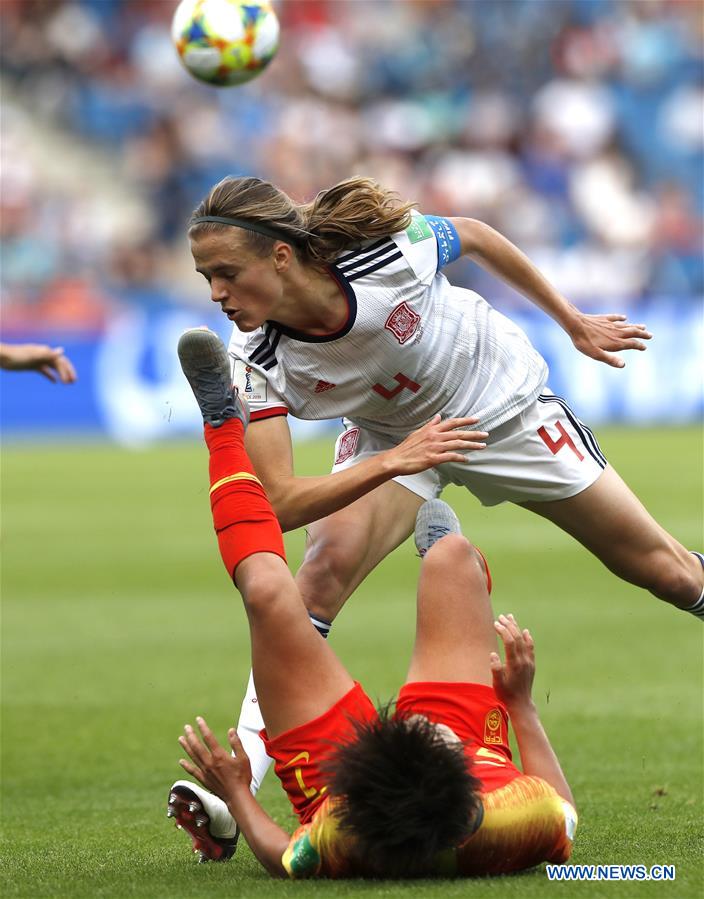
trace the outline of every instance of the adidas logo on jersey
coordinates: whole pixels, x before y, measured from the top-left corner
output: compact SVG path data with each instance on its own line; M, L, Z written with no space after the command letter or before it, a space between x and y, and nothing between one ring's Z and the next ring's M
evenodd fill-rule
M337 386L334 384L323 380L319 380L316 385L314 391L316 393L321 393L335 388Z

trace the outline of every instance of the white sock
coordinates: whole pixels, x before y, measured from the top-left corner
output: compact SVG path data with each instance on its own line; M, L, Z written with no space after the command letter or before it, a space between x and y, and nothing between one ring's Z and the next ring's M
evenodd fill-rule
M691 606L684 610L688 612L702 620L704 620L704 586L698 600ZM693 555L698 558L704 568L704 556L698 552L692 551Z
M256 694L252 673L250 672L247 688L243 702L237 727L237 733L249 758L252 771L252 778L250 787L252 794L256 795L273 760L267 755L264 743L259 734L264 726Z

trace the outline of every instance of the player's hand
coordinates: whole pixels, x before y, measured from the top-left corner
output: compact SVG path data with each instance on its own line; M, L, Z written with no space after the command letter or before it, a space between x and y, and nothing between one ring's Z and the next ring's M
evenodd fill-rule
M10 370L36 370L53 382L59 381L66 384L75 382L77 378L76 372L72 363L65 355L62 347L53 348L47 345L29 344L3 344L0 355L3 368Z
M575 347L587 356L617 368L624 368L625 362L613 353L633 349L643 351L646 347L643 341L651 339L652 335L643 324L633 324L628 322L625 314L590 315L578 312L568 331Z
M192 761L182 759L178 762L188 773L197 779L200 783L227 803L230 796L242 787L249 791L252 776L250 763L234 728L228 732L228 739L235 756L220 745L203 718L197 716L196 721L200 737L191 725L185 725L184 735L179 737L179 742Z
M500 701L506 705L510 712L512 707L532 704L531 692L535 671L534 643L528 629L520 629L513 615L508 616L500 615L494 623L495 630L504 644L505 662L501 661L500 656L495 652L490 653L490 667L492 672L494 689Z
M443 463L452 462L466 463L467 459L464 454L469 451L485 449L488 432L467 429L479 422L478 418L454 418L442 420L438 413L429 422L406 437L403 442L388 452L395 475L405 475L417 473Z

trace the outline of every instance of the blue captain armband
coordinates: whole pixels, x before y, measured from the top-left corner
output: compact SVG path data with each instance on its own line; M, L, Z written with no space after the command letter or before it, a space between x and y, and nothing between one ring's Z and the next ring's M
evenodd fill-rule
M461 255L460 239L455 227L449 219L444 217L429 215L423 216L434 232L437 244L438 252L438 270L448 264L458 259Z

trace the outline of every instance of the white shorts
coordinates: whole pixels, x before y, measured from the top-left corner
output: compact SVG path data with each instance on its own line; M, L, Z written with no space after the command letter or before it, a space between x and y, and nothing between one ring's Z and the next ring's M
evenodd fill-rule
M464 486L487 507L504 502L551 501L565 499L578 494L597 480L607 463L591 430L578 420L565 401L546 389L536 401L519 414L490 433L485 450L467 452L467 463L447 463L414 475L397 477L395 481L425 499L437 497L448 483ZM333 472L348 468L356 463L393 447L395 442L381 434L357 426L346 421L346 428L336 442Z

